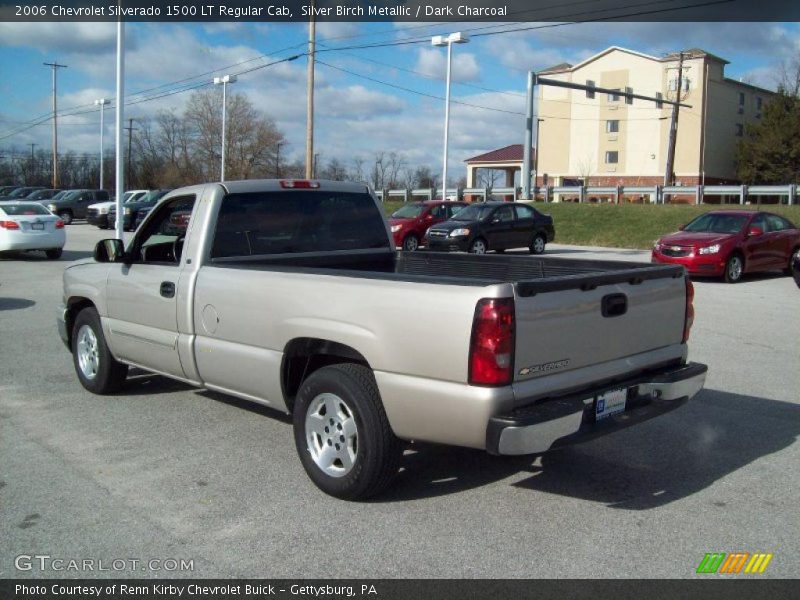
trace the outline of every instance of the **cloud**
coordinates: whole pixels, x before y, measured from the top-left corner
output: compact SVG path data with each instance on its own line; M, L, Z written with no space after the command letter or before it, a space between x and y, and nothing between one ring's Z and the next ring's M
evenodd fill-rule
M358 23L352 22L324 21L316 23L316 32L321 39L332 40L339 38L357 36L360 32L360 27Z
M0 46L21 47L30 47L49 54L94 54L101 52L113 51L116 43L116 23L66 23L54 22L38 23L0 22ZM129 47L133 47L138 43L134 36L127 40Z
M430 77L444 80L446 76L446 60L447 52L446 48L419 48L415 69ZM480 70L474 54L464 52L454 48L453 52L451 77L452 81L465 82L474 81L479 78Z

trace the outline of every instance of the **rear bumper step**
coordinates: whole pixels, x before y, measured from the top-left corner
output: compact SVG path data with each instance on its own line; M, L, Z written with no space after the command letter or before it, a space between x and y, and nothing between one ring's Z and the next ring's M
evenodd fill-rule
M590 388L582 392L531 404L491 418L487 427L486 449L492 454L505 455L537 454L558 446L585 441L650 419L673 410L686 402L701 390L705 381L707 366L699 363L690 363L685 365L669 367L598 388ZM627 390L624 412L608 416L599 421L596 417L597 396L606 392L621 389Z

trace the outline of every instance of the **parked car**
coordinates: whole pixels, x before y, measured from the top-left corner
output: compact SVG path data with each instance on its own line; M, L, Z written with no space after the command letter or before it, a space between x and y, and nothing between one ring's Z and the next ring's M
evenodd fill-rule
M0 204L0 252L9 251L44 251L48 259L57 259L61 257L63 248L66 240L63 221L49 211L39 203L23 202L9 202Z
M57 189L42 189L33 192L24 198L25 201L31 201L38 202L44 200L48 200L52 199L56 195L63 190Z
M172 190L167 189L149 190L145 195L133 201L126 202L123 207L124 212L123 217L123 229L126 231L133 231L137 226L137 215L140 210L151 208L165 195ZM109 223L114 223L116 220L116 206L114 205L109 208L108 219Z
M502 252L508 249L526 247L534 254L544 253L546 244L554 240L555 232L552 217L542 213L528 204L520 203L492 201L472 204L455 214L451 219L430 228L426 237L429 250L460 251L482 254L490 250Z
M723 277L726 282L735 283L741 280L744 274L774 270L783 270L790 275L793 258L800 250L800 231L789 221L781 216L766 212L743 210L720 210L706 213L696 218L676 232L660 238L655 244L652 251L652 262L683 265L691 275Z
M0 187L0 199L3 199L11 193L23 186L4 186Z
M125 248L121 240L100 240L93 260L69 264L64 273L64 303L58 314L58 331L72 354L77 379L90 392L107 395L124 386L129 364L293 414L294 439L300 459L311 480L328 494L347 499L370 497L388 486L398 469L405 439L481 448L498 455L532 454L659 416L684 404L703 387L707 367L687 362L687 341L693 318L693 285L679 266L525 256L481 256L395 251L380 204L364 184L328 181L250 180L192 186L171 192L158 203Z
M389 219L389 223L396 247L409 251L415 251L420 245L425 243L425 234L431 226L450 219L454 214L466 206L464 202L433 200L435 201L408 203L393 213Z
M80 189L67 191L64 195L58 194L52 198L49 202L44 202L49 210L60 217L67 225L71 224L74 219L81 219L86 218L88 208L90 204L109 200L109 193L105 190Z
M20 200L24 199L33 192L46 189L45 187L41 186L28 186L24 187L19 187L12 191L6 196L3 197L3 200Z
M115 206L115 200L111 199L107 201L93 204L88 207L86 219L89 224L94 225L101 229L113 228L115 219L109 220L109 212L112 206ZM124 203L135 201L141 198L148 193L148 190L132 190L124 193L122 202Z

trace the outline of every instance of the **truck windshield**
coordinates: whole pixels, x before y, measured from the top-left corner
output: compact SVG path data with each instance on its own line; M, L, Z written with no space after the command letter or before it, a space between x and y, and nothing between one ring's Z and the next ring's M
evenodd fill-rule
M696 232L725 233L738 233L744 226L748 218L747 216L730 214L706 214L697 218L688 224L683 231Z
M369 194L319 191L273 191L253 193L231 194L222 199L212 250L212 258L270 254L335 251L380 248L390 248L389 239L381 213Z

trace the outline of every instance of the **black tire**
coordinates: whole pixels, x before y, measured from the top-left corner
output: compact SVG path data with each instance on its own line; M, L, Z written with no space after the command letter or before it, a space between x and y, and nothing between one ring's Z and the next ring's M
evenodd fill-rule
M485 254L488 250L488 243L484 239L479 237L472 241L469 247L469 253L478 254Z
M795 258L800 255L800 247L794 248L790 255L787 266L784 270L784 274L788 276L793 276L793 265Z
M543 254L545 250L546 243L546 239L543 234L539 233L534 236L529 247L530 254Z
M295 443L301 462L311 480L325 493L338 498L349 500L365 499L377 495L388 487L397 473L402 453L402 444L392 431L385 413L374 377L370 369L360 365L346 363L324 367L316 371L304 381L297 395L294 407L293 418ZM312 453L314 430L307 431L306 424L310 406L318 404L322 395L343 401L355 423L357 435L352 466L340 476L330 475L318 465ZM318 443L324 451L326 444L331 447L331 439L322 440L317 434ZM325 411L323 421L324 425L329 413ZM332 438L339 435L334 429Z
M63 221L65 225L70 225L73 221L73 215L71 211L67 210L62 211L57 213L57 216Z
M59 248L49 249L45 251L47 258L51 260L58 260L62 255L63 249Z
M737 283L741 281L744 273L744 262L743 258L740 254L736 253L730 256L726 262L724 274L724 279L726 283Z
M127 379L128 365L118 362L111 353L104 338L99 316L95 308L84 308L76 317L72 332L71 348L75 370L80 382L85 389L96 394L108 394L118 391ZM96 354L97 362L94 376L87 376L81 367L79 356L79 347L82 341L82 334L84 326L91 331L96 341Z
M403 250L408 251L416 251L419 247L419 240L417 236L412 233L407 236L403 241Z

